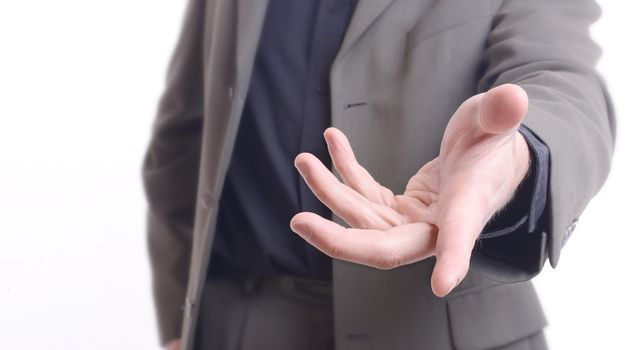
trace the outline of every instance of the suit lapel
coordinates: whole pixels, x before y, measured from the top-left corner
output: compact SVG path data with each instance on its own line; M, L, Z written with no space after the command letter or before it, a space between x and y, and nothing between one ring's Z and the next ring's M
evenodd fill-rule
M257 1L247 0L238 0L237 41L237 87L237 93L246 92L247 86L251 72L253 63L253 59L260 39L260 33L264 19L266 15L268 0L261 0ZM388 6L392 4L395 0L359 0L336 59L344 54L351 46L357 42L367 29Z
M344 38L343 43L338 54L338 57L342 56L355 42L357 42L367 29L388 6L392 4L395 0L359 0L352 18Z
M229 0L232 1L237 1L238 10L237 23L236 64L236 91L244 96L248 87L254 59L259 42L260 34L266 13L268 1L264 0L255 1L251 0Z

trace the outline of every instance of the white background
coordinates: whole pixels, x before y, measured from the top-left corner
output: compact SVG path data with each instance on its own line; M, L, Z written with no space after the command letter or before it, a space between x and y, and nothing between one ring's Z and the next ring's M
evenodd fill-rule
M156 349L158 344L150 292L144 228L145 205L140 180L140 167L167 64L181 21L184 1L146 0L127 1L34 0L0 2L0 349ZM636 147L633 84L636 80L635 21L636 6L630 1L601 1L605 15L592 31L606 52L599 66L610 84L619 118L619 140L612 174L602 193L592 201L564 252L557 271L547 266L536 282L551 323L547 334L553 349L635 349L636 288L633 282L636 263L636 230L633 223L636 174L634 164Z

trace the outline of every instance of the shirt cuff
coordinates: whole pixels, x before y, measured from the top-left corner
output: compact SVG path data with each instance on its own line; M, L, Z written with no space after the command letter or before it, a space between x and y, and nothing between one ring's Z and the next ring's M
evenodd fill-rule
M540 223L545 221L541 219L546 207L549 170L549 149L533 132L524 125L520 125L519 130L530 148L531 164L528 175L521 183L513 199L501 210L493 216L480 235L479 239L488 239L516 233L532 233L537 229Z

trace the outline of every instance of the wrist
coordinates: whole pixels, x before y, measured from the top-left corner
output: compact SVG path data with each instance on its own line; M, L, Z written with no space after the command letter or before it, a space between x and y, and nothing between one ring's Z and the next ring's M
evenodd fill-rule
M518 187L527 176L531 167L532 158L531 158L529 146L524 136L518 131L515 132L514 150L516 163L515 170L515 188Z

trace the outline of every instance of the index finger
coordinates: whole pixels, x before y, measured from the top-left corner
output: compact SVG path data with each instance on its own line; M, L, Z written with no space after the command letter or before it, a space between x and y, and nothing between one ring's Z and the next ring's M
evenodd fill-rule
M436 237L436 230L434 226L422 222L401 225L386 231L371 229L362 229L346 228L332 221L323 218L313 213L304 212L298 214L292 218L290 225L292 229L309 243L330 257L348 261L385 270L412 263L427 258L433 254Z

